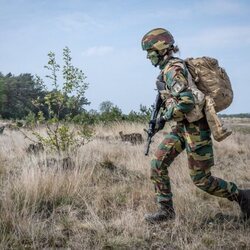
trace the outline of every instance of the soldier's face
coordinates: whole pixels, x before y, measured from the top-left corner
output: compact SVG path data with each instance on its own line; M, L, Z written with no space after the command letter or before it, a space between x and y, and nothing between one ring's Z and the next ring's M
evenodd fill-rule
M159 55L156 51L152 50L148 50L147 53L147 59L149 59L151 61L152 65L157 66L159 62Z

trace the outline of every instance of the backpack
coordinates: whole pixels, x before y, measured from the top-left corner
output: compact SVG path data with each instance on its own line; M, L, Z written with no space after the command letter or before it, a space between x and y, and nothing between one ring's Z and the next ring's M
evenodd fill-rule
M218 62L216 59L204 56L199 58L188 58L184 60L185 63L198 89L202 91L205 95L213 98L215 105L215 109L217 113L227 108L232 103L233 97L233 92L230 80L225 70L219 66Z

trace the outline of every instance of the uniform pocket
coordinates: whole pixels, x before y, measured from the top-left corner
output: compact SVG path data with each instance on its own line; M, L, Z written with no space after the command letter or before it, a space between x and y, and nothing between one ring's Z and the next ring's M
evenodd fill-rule
M207 145L211 145L211 133L210 129L204 129L206 128L202 125L204 124L199 124L199 122L197 122L193 123L185 124L185 131L184 136L187 150L190 151L195 151L200 148Z

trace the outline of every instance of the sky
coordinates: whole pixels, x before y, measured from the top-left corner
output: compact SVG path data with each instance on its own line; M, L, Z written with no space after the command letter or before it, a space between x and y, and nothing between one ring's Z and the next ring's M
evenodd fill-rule
M86 76L89 87L86 92L86 97L91 103L88 109L99 110L100 102L109 101L121 108L124 113L128 113L132 110L138 111L141 104L149 107L154 102L156 94L155 87L155 81L160 70L151 65L150 61L146 59L146 54L141 48L141 38L151 29L161 27L170 31L180 49L180 53L175 56L183 58L191 57L208 56L217 58L221 66L225 68L230 78L234 92L234 100L230 107L221 113L227 114L244 113L250 113L250 107L247 102L250 98L250 83L248 74L250 70L250 0L213 0L207 1L197 0L160 0L156 1L140 0L91 0L0 0L0 72L6 74L10 72L15 75L23 73L30 73L44 78L47 73L43 66L47 64L49 51L55 52L58 63L62 65L62 51L66 46L70 47L73 65L83 70Z

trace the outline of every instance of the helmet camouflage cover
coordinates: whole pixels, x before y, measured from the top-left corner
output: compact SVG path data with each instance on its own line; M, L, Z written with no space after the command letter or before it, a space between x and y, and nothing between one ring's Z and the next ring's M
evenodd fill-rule
M158 28L154 29L145 34L143 38L141 43L142 45L142 49L144 50L148 50L150 49L159 51L165 49L167 49L173 45L175 41L171 33L165 29L161 28Z

